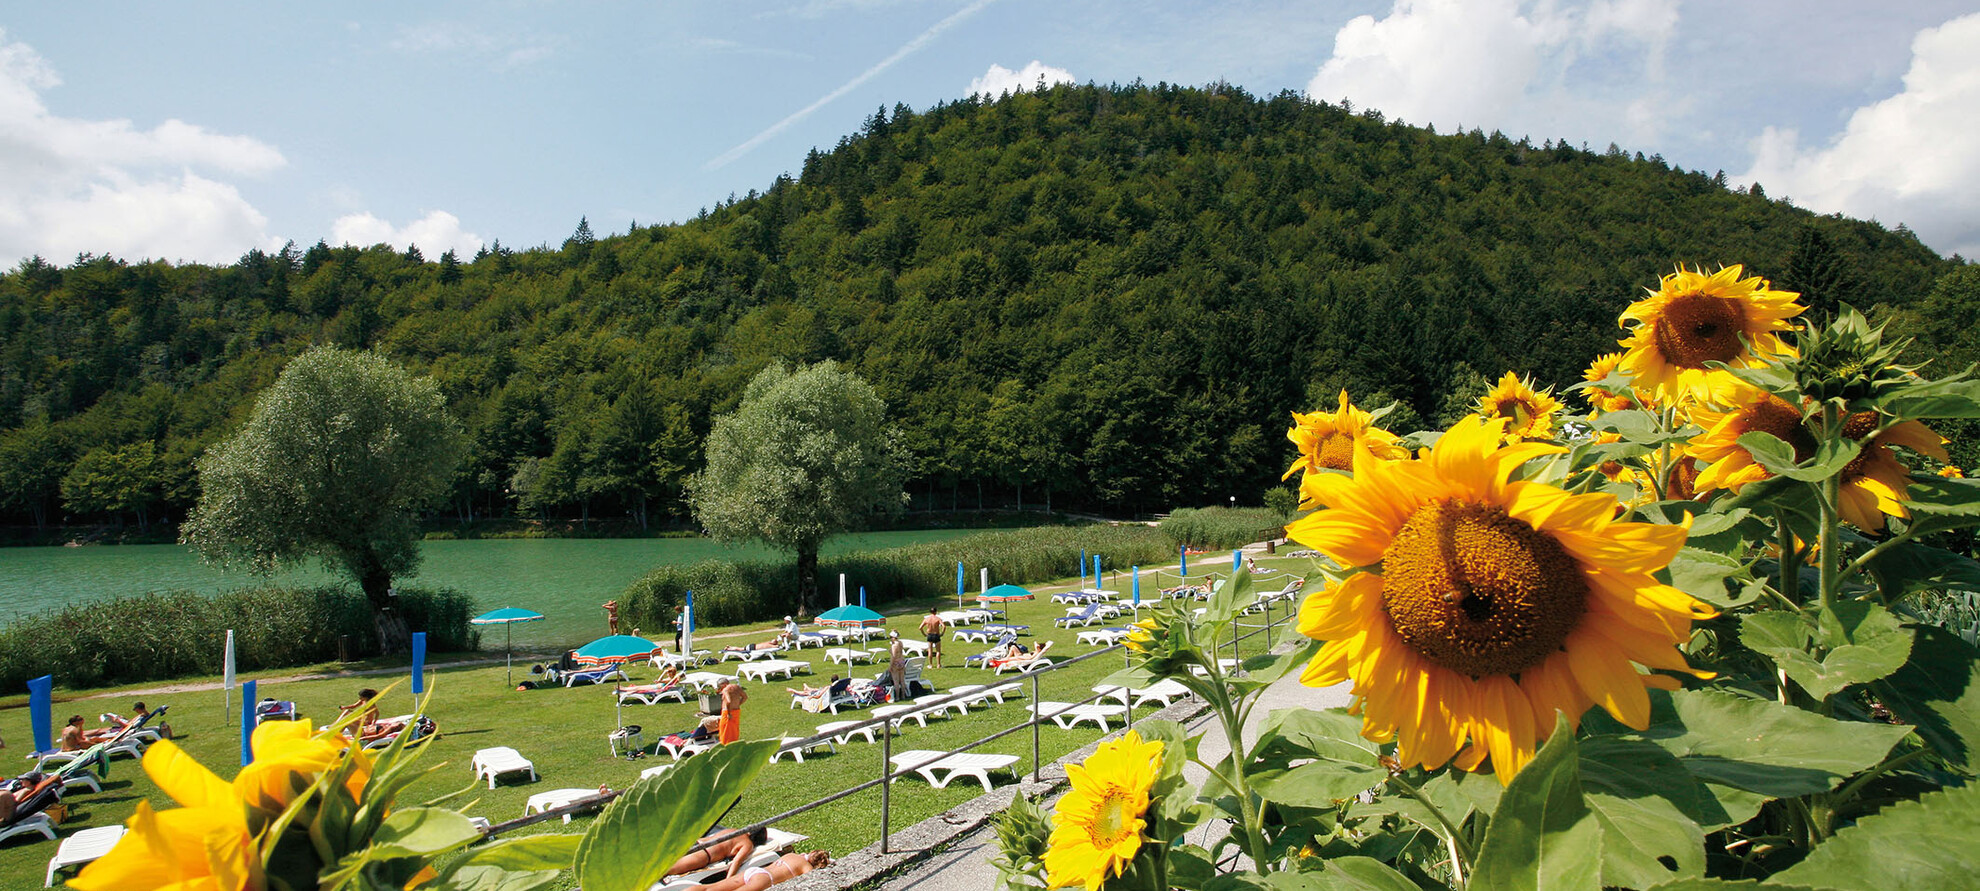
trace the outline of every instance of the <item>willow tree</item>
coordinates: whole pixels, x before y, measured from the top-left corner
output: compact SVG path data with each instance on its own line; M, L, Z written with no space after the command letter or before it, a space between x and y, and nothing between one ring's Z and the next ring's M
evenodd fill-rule
M715 420L706 442L706 467L688 481L688 497L698 523L717 541L733 542L753 540L796 553L799 584L797 609L808 614L816 601L818 551L832 535L868 528L874 520L900 511L903 501L904 463L885 419L885 405L868 383L830 361L791 372L779 364L766 368L749 383L736 410Z
M404 621L392 605L393 578L413 573L419 562L417 515L444 494L462 450L462 436L433 380L415 377L378 354L317 347L296 357L259 397L243 429L210 450L198 463L202 497L182 529L182 539L212 562L247 565L261 573L314 558L357 583L372 605L382 650L399 650L405 639Z

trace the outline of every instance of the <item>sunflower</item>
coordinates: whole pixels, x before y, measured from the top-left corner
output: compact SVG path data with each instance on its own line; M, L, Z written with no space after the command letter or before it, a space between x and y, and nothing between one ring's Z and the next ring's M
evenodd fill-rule
M1890 445L1900 445L1943 462L1949 460L1941 437L1918 421L1903 421L1876 433L1887 418L1874 412L1859 412L1848 417L1843 423L1843 435L1853 440L1871 436L1862 446L1862 450L1841 472L1837 506L1842 519L1864 530L1878 532L1883 530L1885 515L1904 519L1909 514L1902 504L1910 472L1891 450Z
M1708 466L1696 477L1696 489L1701 492L1721 488L1736 492L1746 484L1769 478L1772 474L1754 460L1750 452L1737 441L1742 434L1757 432L1767 433L1789 444L1798 463L1813 456L1818 444L1806 425L1800 409L1772 393L1728 377L1713 381L1710 401L1721 408L1694 405L1690 417L1705 431L1686 444L1685 453Z
M1543 483L1508 479L1526 460L1564 450L1544 444L1499 445L1503 423L1468 417L1442 436L1422 461L1365 464L1353 476L1325 475L1317 486L1325 509L1291 524L1290 536L1358 572L1309 596L1300 610L1300 632L1330 643L1306 666L1301 680L1312 687L1351 681L1368 739L1396 739L1400 763L1435 768L1450 761L1472 770L1489 757L1500 780L1506 783L1530 758L1560 712L1573 725L1591 705L1599 704L1624 724L1641 729L1651 717L1646 687L1674 687L1675 679L1643 673L1636 666L1691 672L1677 645L1689 639L1691 621L1716 615L1710 607L1651 577L1683 547L1687 527L1613 521L1618 500L1605 493L1575 495Z
M1131 728L1121 738L1100 744L1084 763L1066 766L1071 788L1056 804L1054 827L1043 859L1051 888L1083 885L1089 891L1096 891L1108 877L1120 875L1142 846L1151 789L1156 780L1163 749L1161 741L1145 741Z
M1476 413L1486 419L1505 419L1506 441L1543 440L1553 437L1554 419L1562 405L1547 392L1536 391L1531 384L1509 370L1477 404Z
M1597 386L1586 387L1585 397L1594 413L1599 414L1606 412L1622 411L1640 407L1639 401L1631 388L1624 388L1619 391L1600 386L1600 383L1616 373L1623 357L1623 353L1617 352L1603 355L1595 359L1584 373L1584 380Z
M1937 475L1943 478L1954 479L1958 479L1965 478L1965 475L1961 469L1955 465L1948 464L1937 470Z
M1281 479L1285 479L1302 470L1312 473L1325 469L1352 470L1356 453L1365 450L1380 458L1397 461L1408 456L1392 432L1371 426L1373 415L1352 405L1346 389L1339 393L1339 409L1334 412L1291 413L1294 423L1286 437L1299 447L1299 457Z
M1794 330L1787 320L1805 309L1795 301L1799 293L1772 290L1766 280L1758 277L1740 278L1742 266L1735 264L1710 275L1681 269L1663 278L1659 290L1627 307L1618 320L1633 330L1622 343L1626 350L1619 369L1633 375L1637 385L1654 393L1657 398L1671 401L1708 396L1708 362L1719 362L1735 367L1759 367L1772 358L1794 356L1794 348L1781 339L1778 332Z
M248 821L248 811L233 787L190 758L170 740L162 740L149 746L142 761L145 771L157 785L182 807L159 812L140 800L126 832L110 852L87 866L68 885L84 891L128 891L132 889L258 889L263 887L262 864Z

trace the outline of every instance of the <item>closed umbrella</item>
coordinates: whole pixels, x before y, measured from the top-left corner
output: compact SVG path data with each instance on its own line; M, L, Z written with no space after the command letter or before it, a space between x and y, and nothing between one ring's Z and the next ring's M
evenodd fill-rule
M520 608L504 608L491 611L470 619L471 625L502 625L505 629L505 658L508 668L508 682L513 686L512 661L512 626L519 623L539 621L545 618L543 614Z

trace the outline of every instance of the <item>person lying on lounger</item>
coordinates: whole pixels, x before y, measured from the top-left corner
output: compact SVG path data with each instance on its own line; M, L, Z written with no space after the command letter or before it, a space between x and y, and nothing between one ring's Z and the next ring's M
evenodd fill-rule
M83 751L91 746L114 738L119 731L114 728L86 729L83 726L85 718L81 715L73 715L66 723L60 735L59 750L66 752Z
M1042 658L1051 647L1052 642L1048 640L1041 645L1036 651L1030 651L1021 644L1012 643L1013 653L1001 659L990 660L991 668L1022 668Z
M733 647L724 647L721 652L726 655L731 653L740 654L746 654L756 651L773 651L783 648L779 638L773 640L751 644L747 646Z
M359 720L350 726L349 730L354 731L358 739L363 742L368 742L404 729L405 725L404 721L380 720L376 700L379 694L375 689L366 688L359 690L357 702L340 707L340 717L362 709Z
M831 698L846 691L851 682L851 678L842 678L837 674L833 674L828 684L822 687L814 687L808 684L803 684L801 689L785 688L794 698L800 706L808 712L816 713L825 710L830 704Z
M728 865L725 879L735 877L759 846L767 843L767 829L760 828L751 833L732 837L684 855L669 868L667 876L685 875L715 868L726 861ZM728 834L729 830L717 826L696 842L700 844Z
M766 867L752 867L744 869L740 874L717 882L691 886L691 891L763 891L774 885L829 865L830 857L826 851L812 851L804 854L793 853L784 855Z

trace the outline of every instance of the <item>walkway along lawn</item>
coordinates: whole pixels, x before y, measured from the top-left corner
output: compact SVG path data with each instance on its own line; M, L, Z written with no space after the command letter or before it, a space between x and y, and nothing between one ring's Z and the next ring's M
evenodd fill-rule
M550 687L519 692L505 685L502 665L440 670L431 679L431 714L442 732L421 762L433 770L399 799L411 804L465 790L446 805L498 822L521 816L532 794L563 788L628 787L644 769L670 761L665 755L634 760L612 756L607 736L616 727L611 686ZM786 757L768 768L725 822L739 826L879 776L882 747L856 738L833 753L821 750L800 764ZM826 661L822 648L808 648L785 656L812 662L811 673L794 681L744 682L750 694L741 725L746 738L812 735L820 722L866 718L869 709L842 709L838 716L791 709L784 688L805 681L817 685L846 667ZM170 704L169 718L183 749L225 778L238 766L238 731L216 690L143 696L151 706ZM100 795L80 789L69 798L70 814L58 833L124 821L141 798L160 809L174 806L131 759L115 759ZM812 836L806 846L839 854L872 844L879 836L880 791L876 788L779 824L783 829ZM403 674L271 683L260 694L293 701L312 724L326 723L363 687L383 688L400 679L379 707L386 716L412 711L412 699ZM1031 684L1025 680L1021 694L961 716L930 720L925 729L910 721L895 737L895 749L947 749L1027 719ZM893 787L891 824L898 830L981 794L981 786L966 780L937 791L912 774ZM0 891L37 889L57 845L36 835L0 842ZM1031 624L1027 645L1053 640L1053 655L1073 656L1096 649L1076 642L1077 629L1054 629L1050 620L1066 611L1043 596L1011 606L1011 621ZM477 748L510 745L536 762L539 780L504 777L494 790L473 781L467 764ZM1090 687L1125 664L1110 655L1040 677L1040 696L1049 700L1080 700L1091 694ZM693 727L695 706L668 702L653 706L627 705L623 721L643 726L647 752L666 733ZM954 667L985 646L945 640L947 668L926 671L941 691L998 677L983 669ZM1047 722L1040 730L1041 756L1047 762L1095 740L1101 733L1086 723L1069 732ZM1031 770L1031 733L1021 731L977 750L1018 755L1016 769ZM121 698L57 702L55 721L79 713L128 710ZM519 831L581 833L590 817L577 817L569 826L553 821ZM890 617L890 624L912 640L921 610ZM29 746L10 720L8 755L15 758ZM628 670L636 682L652 681L658 670L640 664ZM738 662L727 662L709 669L733 675ZM872 677L885 667L861 665L855 671ZM1144 577L1144 594L1157 590L1151 579ZM1048 593L1070 585L1033 588ZM1284 561L1289 570L1305 561Z

